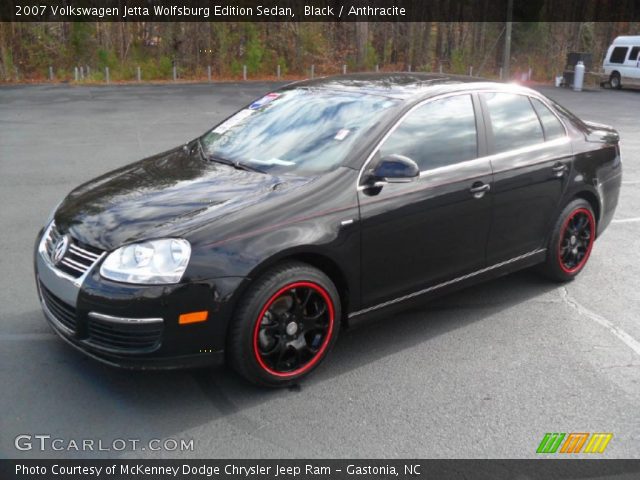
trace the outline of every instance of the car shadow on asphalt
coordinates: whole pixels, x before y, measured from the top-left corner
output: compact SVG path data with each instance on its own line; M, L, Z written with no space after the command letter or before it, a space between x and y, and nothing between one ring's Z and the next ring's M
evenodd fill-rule
M75 435L86 435L95 432L106 438L110 436L153 434L157 438L167 438L223 420L246 432L255 432L261 428L248 410L254 407L267 408L282 408L282 401L296 400L291 405L305 404L305 396L311 399L318 395L318 391L348 380L339 378L363 367L380 363L380 369L387 369L386 357L414 348L439 348L438 339L449 332L482 322L495 322L497 314L527 302L549 302L545 295L558 288L558 284L548 281L532 272L523 271L462 290L419 305L401 309L385 311L359 320L343 331L327 362L299 385L286 389L265 389L251 385L227 368L167 371L136 371L119 369L103 365L76 351L52 335L36 334L48 341L39 343L37 351L27 349L24 342L13 343L17 351L5 352L12 357L30 355L31 359L26 368L6 373L14 386L9 399L30 398L29 408L37 413L28 422L49 422L56 428L69 429ZM77 456L95 455L96 452L79 452ZM35 318L42 313L33 311L30 315ZM112 458L115 452L107 452Z
M440 336L477 322L491 322L493 317L502 311L535 299L557 289L560 285L545 278L531 270L518 272L441 296L430 301L419 301L404 308L400 306L352 322L349 329L343 332L326 365L308 381L313 381L316 377L320 380L344 373L398 352L420 346L427 347Z
M475 322L491 321L490 317L501 311L536 298L558 288L558 284L549 281L530 271L522 271L503 277L402 310L398 308L360 319L341 333L337 343L326 363L299 385L288 389L262 389L249 384L227 368L168 371L142 371L122 370L99 364L60 342L58 354L66 357L61 365L75 370L76 384L73 389L98 389L100 395L116 399L118 404L126 404L127 408L143 408L149 415L193 417L179 422L183 428L186 424L208 422L217 417L235 414L243 409L284 396L304 394L308 389L393 354L422 344L426 348L441 335ZM209 407L185 414L184 406L201 404L202 394L209 400Z

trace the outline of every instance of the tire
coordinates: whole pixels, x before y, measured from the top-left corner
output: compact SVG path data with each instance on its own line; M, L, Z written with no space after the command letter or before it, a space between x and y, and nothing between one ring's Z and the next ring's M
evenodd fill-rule
M621 89L622 87L620 74L617 72L613 72L610 76L609 83L612 89Z
M564 208L554 226L553 232L547 248L547 257L545 263L541 265L541 271L548 277L559 282L567 282L572 280L582 271L588 260L596 237L596 223L593 211L589 203L583 199L575 199Z
M227 358L233 369L250 382L265 387L281 387L295 383L315 369L325 358L337 340L341 314L340 297L333 282L321 271L301 262L286 262L267 271L253 283L240 301L230 329L227 345Z

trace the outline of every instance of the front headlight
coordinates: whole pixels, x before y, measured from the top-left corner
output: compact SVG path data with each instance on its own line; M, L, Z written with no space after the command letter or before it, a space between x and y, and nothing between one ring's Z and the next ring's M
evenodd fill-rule
M107 256L100 269L100 273L104 278L122 282L140 284L161 284L178 283L181 279L187 266L191 252L190 242L183 239L160 239L124 246L114 251Z

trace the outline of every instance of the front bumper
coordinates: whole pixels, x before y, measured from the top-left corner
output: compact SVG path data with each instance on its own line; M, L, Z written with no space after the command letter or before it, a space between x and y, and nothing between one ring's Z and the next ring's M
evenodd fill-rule
M42 231L36 243L34 262L37 290L45 317L55 333L71 345L94 359L113 366L140 369L159 369L209 366L223 363L226 333L235 292L243 278L234 277L169 285L147 286L124 284L106 280L98 274L101 258L82 278L73 278L56 268L41 247ZM195 311L208 311L208 321L180 325L178 319L180 315Z

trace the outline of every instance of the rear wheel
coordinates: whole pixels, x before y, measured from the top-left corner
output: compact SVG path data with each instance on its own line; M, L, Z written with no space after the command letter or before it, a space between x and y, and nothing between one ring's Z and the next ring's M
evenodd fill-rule
M340 314L340 302L338 292L329 278L319 270L302 263L288 262L269 271L259 278L242 300L231 327L228 345L229 361L233 368L251 382L264 386L284 386L296 382L317 367L326 356L337 338Z
M621 78L619 73L617 72L613 72L610 76L610 82L609 82L612 89L621 89L622 85L621 84Z
M569 281L579 274L586 264L590 255L596 235L596 224L594 214L589 203L582 199L576 199L567 205L557 220L547 251L547 259L542 268L543 272L552 279L559 281Z

